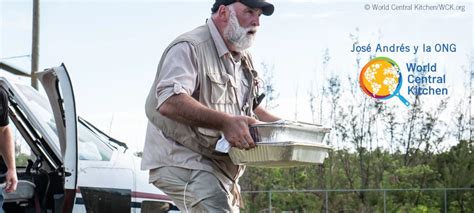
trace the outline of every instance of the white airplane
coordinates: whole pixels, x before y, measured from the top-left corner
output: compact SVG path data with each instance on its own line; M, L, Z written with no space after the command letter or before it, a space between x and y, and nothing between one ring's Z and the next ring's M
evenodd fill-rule
M5 201L4 208L6 212L112 212L116 213L125 212L161 212L178 211L169 197L148 182L148 175L146 171L140 171L140 159L128 151L126 144L113 139L85 120L76 115L74 95L70 78L64 65L52 68L36 74L48 96L47 99L31 87L0 76L0 85L8 91L9 96L11 125L18 134L14 137L25 141L30 150L27 167L17 167L19 182L16 193L5 193Z

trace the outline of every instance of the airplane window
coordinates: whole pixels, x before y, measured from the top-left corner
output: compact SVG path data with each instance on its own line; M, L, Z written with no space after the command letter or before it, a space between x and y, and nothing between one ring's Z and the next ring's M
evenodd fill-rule
M46 98L30 87L18 84L17 86L25 97L30 109L40 123L50 139L53 140L53 148L57 150L60 154L60 147L56 125L50 104ZM104 138L100 137L78 121L78 152L80 160L109 161L112 155L113 150L105 144L109 142Z
M105 141L99 137L89 129L85 127L82 123L78 123L78 132L79 140L78 147L79 159L82 160L108 161L109 161L112 155L113 150L105 144Z
M18 87L24 96L26 98L30 109L40 123L39 123L47 133L49 138L53 141L55 147L52 147L61 154L60 149L59 140L57 134L57 130L52 111L50 104L46 98L41 95L35 90L30 87L20 84L15 85Z
M9 125L12 131L12 135L15 145L15 162L17 167L26 167L28 162L26 161L29 159L33 159L36 157L31 157L32 153L32 152L29 146L26 142L25 140L12 121L10 119L10 125Z

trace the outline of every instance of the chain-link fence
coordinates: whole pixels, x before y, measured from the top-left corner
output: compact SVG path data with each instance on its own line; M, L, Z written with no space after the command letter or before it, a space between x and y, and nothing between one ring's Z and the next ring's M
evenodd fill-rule
M282 212L286 213L313 212L387 212L465 212L474 213L474 188L424 188L420 189L349 189L305 190L276 190L254 191L242 191L245 203L245 207L242 212Z

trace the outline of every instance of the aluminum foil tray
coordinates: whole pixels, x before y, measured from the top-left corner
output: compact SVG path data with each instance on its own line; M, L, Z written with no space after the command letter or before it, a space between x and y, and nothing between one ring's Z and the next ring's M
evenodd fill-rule
M257 142L257 146L255 148L248 150L243 150L236 148L230 148L229 154L234 164L243 164L248 166L267 167L290 167L301 166L311 164L322 164L327 156L328 154L329 147L321 144L312 144L296 142Z
M236 148L231 148L229 154L234 164L242 164L250 166L269 167L291 167L312 164L322 164L327 156L330 148L322 143L326 133L330 132L330 128L326 128L320 125L310 124L298 122L286 121L278 121L280 122L267 123L252 125L249 130L257 146L249 150L243 150Z
M304 123L300 122L284 121L277 122L258 124L250 126L249 130L252 137L256 142L289 142L287 141L306 143L322 143L324 138L326 134L330 132L330 128L326 128L320 125Z

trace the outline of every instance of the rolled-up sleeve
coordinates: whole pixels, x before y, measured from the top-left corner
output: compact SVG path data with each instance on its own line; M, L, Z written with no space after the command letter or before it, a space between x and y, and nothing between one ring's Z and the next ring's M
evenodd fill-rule
M161 70L159 74L159 80L156 89L156 96L158 101L157 108L158 108L169 98L174 95L184 93L185 93L191 96L196 89L198 80L196 52L191 44L187 42L180 42L169 49L169 50L164 59Z

